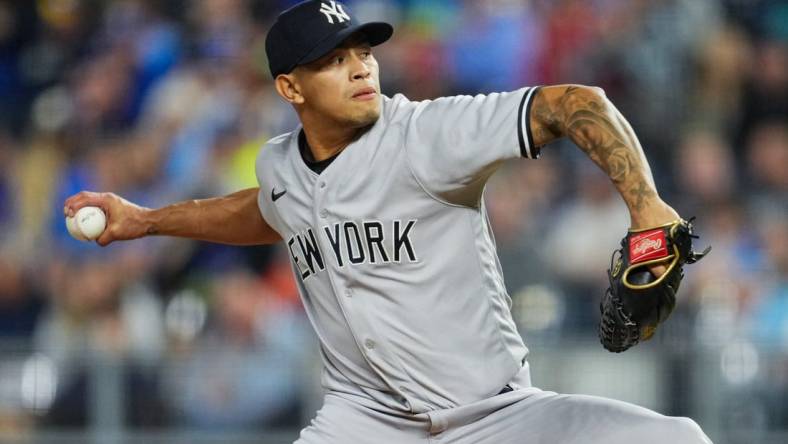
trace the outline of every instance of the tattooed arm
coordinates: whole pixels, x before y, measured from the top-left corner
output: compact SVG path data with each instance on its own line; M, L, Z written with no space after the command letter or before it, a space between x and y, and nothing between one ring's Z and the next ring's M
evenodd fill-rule
M540 146L565 136L569 138L584 152L608 175L628 206L631 217L631 228L636 229L658 225L678 219L678 213L659 198L649 166L641 146L630 125L599 88L576 85L561 85L541 88L534 97L530 117L531 132L536 146Z

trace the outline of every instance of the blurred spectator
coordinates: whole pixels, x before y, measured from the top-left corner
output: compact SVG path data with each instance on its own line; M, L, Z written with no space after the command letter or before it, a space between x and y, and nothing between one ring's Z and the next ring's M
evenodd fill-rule
M712 31L698 43L696 50L697 71L691 89L686 92L690 95L691 109L687 116L690 125L705 128L729 140L736 136L737 126L743 117L740 103L744 94L743 89L749 73L748 67L752 65L751 42L739 27L729 24Z
M126 105L131 99L130 95L132 90L132 69L131 62L125 53L117 51L101 54L89 60L75 71L73 78L73 106L76 111L72 116L72 130L89 135L93 134L98 135L124 128L127 124L124 115Z
M177 27L166 19L160 10L162 6L157 2L146 0L123 0L109 3L103 16L102 27L98 35L104 46L117 48L117 52L124 54L129 59L131 80L128 99L124 104L122 117L124 121L133 122L137 119L142 102L151 87L177 63L181 55L181 40Z
M552 84L570 81L576 68L574 64L580 61L584 53L592 48L595 41L599 17L594 12L593 5L588 2L577 0L561 0L542 10L543 16L540 21L544 23L544 34L541 38L541 43L538 66L539 71L538 78L545 84Z
M788 124L781 122L771 122L767 121L754 128L746 146L749 186L750 198L755 210L759 207L766 208L776 205L788 210L788 175L785 170L788 160Z
M698 209L705 205L726 200L737 194L738 182L733 151L716 132L698 130L685 134L678 148L675 165L677 188L681 190L676 203L680 208L693 209Z
M166 390L171 407L181 424L200 429L233 430L264 427L269 428L296 427L302 423L300 415L305 399L303 380L304 359L313 351L302 333L305 321L299 313L286 305L260 280L242 269L225 271L213 284L212 291L216 309L216 318L209 328L170 368Z
M561 168L559 162L552 157L545 156L537 161L526 160L503 166L489 181L485 191L485 202L496 241L498 254L508 290L512 294L517 293L523 286L554 279L555 277L545 259L542 245L546 231L552 231L552 216L554 212L554 204L569 185L561 182ZM557 147L545 148L553 152Z
M764 40L756 43L754 49L750 66L751 70L751 76L746 83L740 108L741 112L741 125L739 139L745 139L762 121L785 121L785 117L788 113L788 38L781 41L775 40Z
M788 214L784 210L772 210L764 213L759 224L761 238L767 259L764 263L769 264L761 273L761 295L748 314L751 323L750 328L754 339L761 345L776 348L784 352L788 351ZM783 385L788 391L788 380L784 380Z
M464 2L454 32L450 34L446 40L450 57L448 71L453 74L456 92L489 92L516 89L527 84L533 84L535 77L533 68L540 37L540 23L527 13L526 4L518 2L504 2L493 0ZM521 69L530 71L520 72Z
M16 208L17 204L17 191L12 174L15 164L16 156L10 135L0 129L0 249L10 242L10 234L15 227L17 214Z
M695 327L698 340L703 343L714 345L723 344L743 334L743 315L758 296L760 288L757 271L763 267L763 258L758 240L751 229L753 224L736 200L731 199L714 204L710 204L699 213L697 224L698 232L702 233L701 245L713 245L713 253L704 259L703 266L694 267L682 284L683 288L688 289L685 296L676 303L693 305L697 312Z
M36 323L44 304L40 295L36 293L32 287L27 284L21 264L13 260L10 255L0 250L0 339L17 338L24 340L29 339L33 333Z
M747 337L757 344L763 356L774 358L764 360L762 374L767 376L758 381L756 386L759 397L764 406L770 428L785 429L788 425L788 348L788 212L784 209L765 210L759 219L759 232L765 251L767 265L760 274L760 294L758 298L746 313Z
M46 419L46 423L57 426L86 426L91 407L90 396L98 389L90 384L97 382L91 377L99 366L111 363L109 368L121 371L127 397L127 421L129 426L158 425L163 418L156 391L155 365L161 357L164 344L163 325L160 307L155 297L138 283L126 280L134 274L124 274L125 261L95 256L91 258L70 257L52 264L49 273L49 289L52 299L49 309L40 321L35 334L37 350L55 362L58 378L58 392Z
M563 208L554 217L551 228L544 235L544 248L546 259L567 297L567 330L582 332L593 332L598 319L598 304L603 292L608 285L608 280L604 270L610 268L610 256L613 250L620 247L621 237L629 225L629 214L627 208L608 178L589 161L578 166L577 197L564 202Z

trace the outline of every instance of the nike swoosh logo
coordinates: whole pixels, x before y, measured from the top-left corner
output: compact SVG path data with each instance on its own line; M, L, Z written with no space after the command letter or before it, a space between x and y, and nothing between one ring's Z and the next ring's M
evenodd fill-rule
M271 194L272 201L276 201L277 200L287 193L287 191L286 189L278 193L275 192L275 188L273 188Z

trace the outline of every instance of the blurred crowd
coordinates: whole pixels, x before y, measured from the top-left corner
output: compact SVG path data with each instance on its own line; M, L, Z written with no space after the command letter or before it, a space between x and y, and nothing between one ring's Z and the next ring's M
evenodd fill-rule
M166 238L150 238L101 248L69 238L61 213L64 198L81 190L112 191L143 206L156 207L180 200L220 195L256 185L253 163L262 142L295 126L296 115L274 92L263 49L265 33L278 11L296 2L281 0L0 0L0 342L21 343L36 354L13 361L8 353L0 359L0 382L24 377L31 361L36 376L56 381L56 389L20 395L0 383L0 427L85 426L95 396L87 387L94 361L122 363L120 377L127 392L124 415L129 426L183 426L210 429L299 426L320 355L298 300L287 257L279 247L230 247ZM696 216L700 247L713 244L712 254L688 271L676 312L655 341L721 348L736 345L741 361L751 352L778 356L756 370L767 378L759 401L766 420L788 429L788 164L788 3L777 0L367 0L347 2L362 19L383 19L396 25L393 40L375 49L384 94L402 93L413 100L514 89L527 85L578 83L600 86L632 124L648 156L661 195L685 217ZM515 315L527 342L576 336L593 338L610 255L628 226L628 212L606 177L570 143L560 142L544 148L541 160L508 163L492 179L485 194ZM754 377L740 368L729 377L752 386Z

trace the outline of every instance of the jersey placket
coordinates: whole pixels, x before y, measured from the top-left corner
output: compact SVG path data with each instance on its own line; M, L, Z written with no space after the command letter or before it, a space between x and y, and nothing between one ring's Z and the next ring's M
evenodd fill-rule
M355 269L348 263L341 267L327 259L326 268L332 268L336 271L328 270L327 276L337 303L341 310L351 334L370 368L394 391L399 394L394 396L396 401L408 409L427 410L422 402L411 397L414 391L409 388L413 383L403 370L399 360L388 351L384 338L380 337L364 315L363 305L364 301L357 297L352 284L355 280ZM334 222L339 222L337 217L333 217L329 207L330 201L326 196L330 190L328 174L321 174L315 184L313 194L315 230L320 230ZM332 251L324 236L318 236L321 251Z

